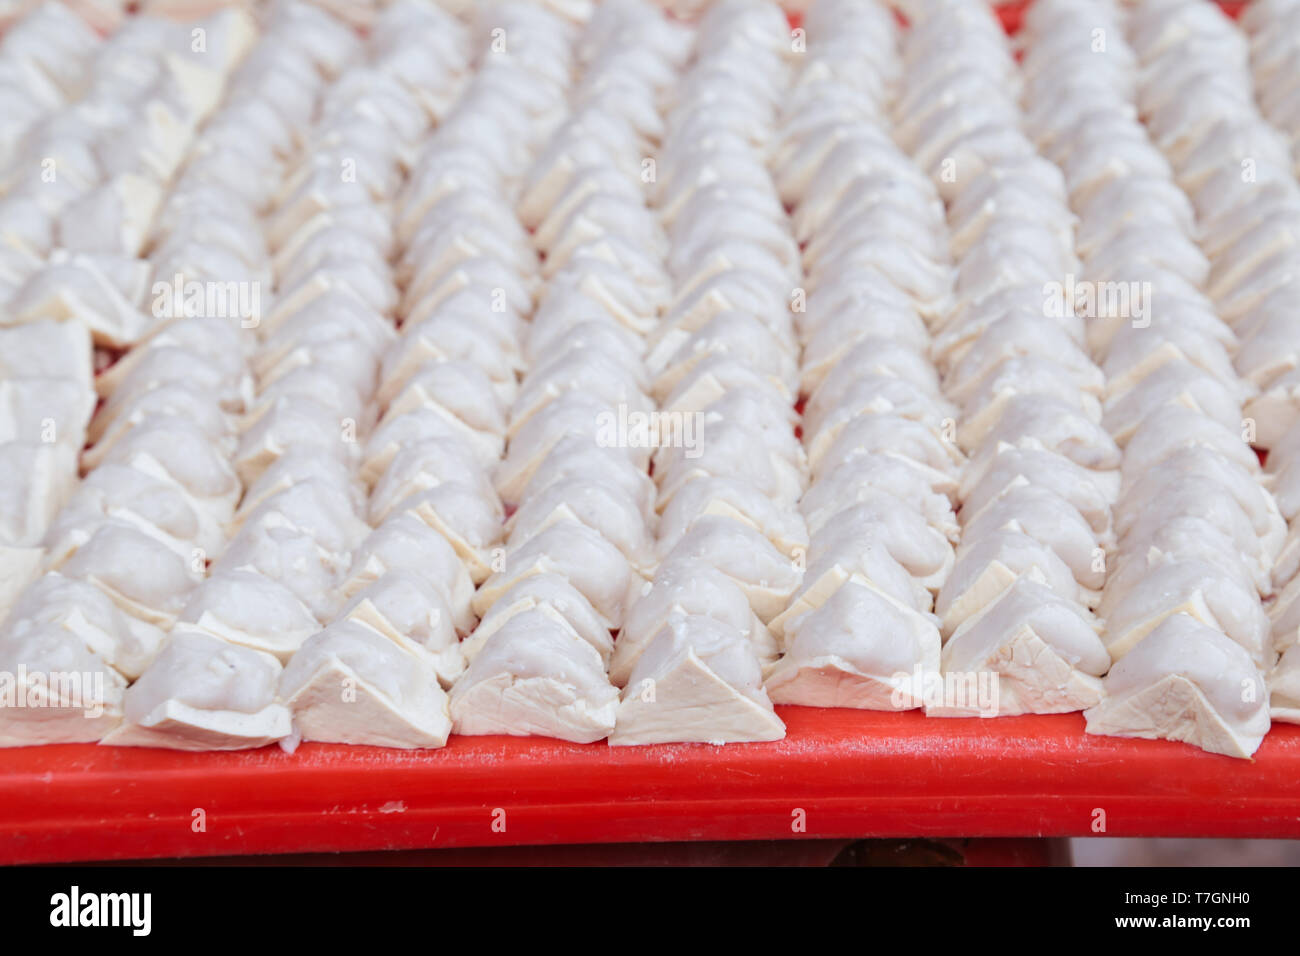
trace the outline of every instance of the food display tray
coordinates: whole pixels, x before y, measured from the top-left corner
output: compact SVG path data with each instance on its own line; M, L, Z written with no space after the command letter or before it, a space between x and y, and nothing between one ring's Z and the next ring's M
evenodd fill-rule
M1235 760L1176 743L1087 736L1081 715L940 719L919 714L777 707L790 732L782 742L720 746L682 744L624 748L529 738L453 736L445 749L419 752L305 743L293 756L275 747L250 752L198 753L76 745L0 750L0 864L404 849L682 841L912 837L1170 836L1300 838L1300 726L1275 725L1252 760ZM1017 30L1027 2L1012 2L999 8L1009 32ZM1237 14L1243 3L1225 2L1227 13Z
M899 713L779 707L790 734L781 742L719 746L677 744L623 748L528 738L454 736L442 751L409 751L305 743L293 756L275 747L250 752L192 753L75 744L0 751L0 863L573 843L891 837L1188 836L1300 838L1300 727L1276 724L1252 761L1213 755L1179 743L1086 736L1081 715L946 719Z

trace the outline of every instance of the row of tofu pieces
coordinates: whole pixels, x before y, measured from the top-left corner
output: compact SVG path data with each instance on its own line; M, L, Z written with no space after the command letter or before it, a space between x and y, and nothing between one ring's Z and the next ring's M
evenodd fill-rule
M1198 3L1161 3L1134 12L1042 0L1028 21L1023 71L989 9L938 0L911 9L901 38L892 11L867 0L818 0L804 19L806 51L775 5L723 0L691 28L645 4L489 4L460 19L417 0L391 5L365 39L315 8L275 5L254 45L251 21L218 15L220 95L186 121L189 162L160 168L154 211L99 203L78 269L104 283L114 255L142 276L176 275L276 290L255 322L142 314L140 292L117 286L137 327L54 280L59 304L7 312L5 383L41 366L53 336L73 337L60 368L88 444L67 441L61 485L42 477L12 507L14 533L5 554L23 588L0 631L0 670L104 674L108 700L93 720L75 707L15 708L0 721L0 742L103 741L209 750L303 740L440 747L451 732L534 734L617 744L777 740L785 731L771 704L924 709L935 716L1087 710L1090 731L1183 740L1246 756L1270 720L1263 674L1294 641L1286 374L1291 164L1268 162L1258 190L1233 189L1244 149L1282 140L1257 117L1233 126L1253 101L1251 46ZM1092 313L1077 291L1046 295L1065 275L1088 283L1151 282L1150 322ZM32 276L60 265L67 242L57 208L30 254ZM91 341L131 351L94 381L105 401L86 431ZM158 23L151 58L186 63L192 33ZM1179 65L1203 46L1228 56L1229 80ZM1275 717L1293 714L1294 665L1273 669ZM39 117L16 139L15 169L44 153ZM998 676L998 700L953 696L963 676ZM1266 335L1276 359L1266 372L1248 358L1249 334ZM67 79L71 112L96 88L91 79ZM15 442L31 441L32 411L10 414ZM1248 441L1278 445L1263 476ZM1180 105L1213 86L1218 112ZM1105 23L1105 59L1088 45Z

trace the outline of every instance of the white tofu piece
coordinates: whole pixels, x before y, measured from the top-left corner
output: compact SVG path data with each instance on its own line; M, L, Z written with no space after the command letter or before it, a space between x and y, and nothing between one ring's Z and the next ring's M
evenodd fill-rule
M602 418L611 414L608 408L599 400L587 397L580 392L569 392L549 404L512 437L506 455L495 476L495 483L503 501L509 504L518 503L533 474L556 446L565 438L572 436L583 439L593 448L597 448L598 425ZM639 470L644 471L649 465L649 448L627 448L619 447L612 450L625 457Z
M1045 321L1041 314L1036 318L1013 312L989 324L982 334L970 346L945 376L944 392L953 402L964 403L1007 359L1031 357L1049 359L1067 368L1082 389L1100 394L1104 381L1102 372L1070 334L1067 325L1053 321Z
M461 634L469 633L477 619L471 607L474 587L464 563L444 538L413 515L403 513L387 520L370 534L352 554L351 566L338 588L347 599L392 571L404 570L416 574L443 596L452 614L452 623Z
M151 317L137 307L137 301L122 288L112 273L123 262L115 257L56 252L44 267L30 276L9 300L2 321L4 325L24 324L40 320L74 321L89 329L96 344L122 349L144 339L153 323ZM140 280L148 269L148 264L125 260L141 269Z
M111 402L125 389L129 394L171 382L179 382L201 387L215 395L224 410L241 412L253 401L254 383L248 367L249 353L257 343L255 337L226 318L188 318L184 320L155 325L148 336L109 367L95 376L95 387L106 403Z
M768 393L793 407L794 397L780 380L765 375L741 359L724 355L705 358L684 375L661 402L661 410L665 412L693 413L705 410L732 393L739 391Z
M540 494L553 484L575 477L600 481L620 489L636 502L647 522L651 523L655 514L656 488L648 474L634 466L620 450L600 447L579 434L560 439L533 473L521 496L521 500Z
M910 575L907 570L882 543L871 541L864 544L848 540L821 554L814 553L811 561L801 573L801 583L784 609L767 622L773 634L782 639L788 623L802 614L817 608L847 582L853 581L871 588L904 608L923 614L929 613L933 602L930 592Z
M922 704L914 675L939 673L940 636L931 618L909 612L870 589L849 581L817 609L794 619L786 628L786 653L769 672L765 687L774 703L881 710L912 709Z
M516 372L522 371L524 364L516 344L503 340L490 329L459 315L441 313L420 322L404 325L402 335L389 346L384 355L380 383L375 400L385 406L393 400L428 363L463 360L474 364L488 376L494 393L513 401L512 387Z
M1069 245L1062 247L1057 240L1057 234L1047 226L1011 219L995 218L989 222L978 240L973 243L956 268L955 293L958 303L976 303L1002 290L1024 284L1044 275L1061 276L1073 272L1077 262Z
M1107 380L1106 386L1109 397L1119 395L1141 383L1146 377L1170 362L1187 362L1205 371L1230 389L1238 392L1240 398L1247 398L1253 390L1248 383L1242 383L1236 374L1227 350L1217 337L1192 327L1169 323L1160 326L1157 334L1152 335L1147 327L1124 326L1116 333L1103 367Z
M1256 474L1259 468L1258 458L1239 430L1230 429L1189 408L1177 405L1166 405L1157 409L1145 418L1124 449L1122 468L1123 474L1145 474L1153 470L1165 459L1187 446L1207 446Z
M447 689L465 667L465 658L446 599L425 580L413 573L399 570L388 573L353 596L340 614L340 619L364 624L400 645L421 649L431 655L440 683Z
M785 725L775 713L762 684L761 668L750 643L741 632L713 618L696 614L669 620L650 643L632 671L618 707L617 722L609 739L612 746L681 742L694 742L716 744L779 740L785 736Z
M1007 529L997 531L963 543L951 572L937 595L935 612L940 619L941 632L947 638L964 622L979 613L1019 580L1028 579L1043 583L1054 593L1086 608L1098 602L1096 593L1079 585L1068 565L1047 545L1020 531Z
M958 447L924 424L892 416L869 415L855 419L847 424L821 458L810 464L815 480L843 465L881 454L891 454L908 459L923 467L954 479L965 459Z
M1286 535L1286 524L1272 495L1259 484L1257 475L1206 447L1191 446L1179 450L1163 460L1156 469L1138 477L1124 488L1114 510L1116 529L1121 536L1142 516L1143 512L1176 485L1188 485L1179 493L1191 497L1199 490L1206 505L1218 498L1231 498L1247 518L1259 540L1259 552L1270 557L1277 554Z
M183 750L227 750L257 748L278 740L290 733L289 711L275 700L276 685L281 673L280 663L271 655L227 643L209 635L181 630L173 634L157 659L123 695L123 721L102 739L105 744L116 746L144 746Z
M279 459L245 490L230 525L236 531L251 513L276 495L300 483L311 481L322 483L344 497L353 513L363 512L368 498L349 468L335 459L314 455L306 449L288 453Z
M55 624L42 624L0 640L0 673L7 677L0 686L0 747L92 742L100 740L122 721L126 680L88 646L78 635Z
M144 420L114 445L101 464L120 464L154 477L171 481L183 488L197 505L212 509L212 514L231 515L241 493L240 481L218 448L214 448L200 429L185 419L156 416Z
M990 429L984 437L982 448L996 450L1001 443L1018 444L1026 439L1035 439L1044 447L1066 457L1080 466L1095 471L1111 471L1121 466L1121 453L1115 443L1096 421L1066 402L1051 398L1043 398L1033 395L1017 395L1009 400L996 426Z
M245 485L251 485L279 458L296 449L312 449L335 458L344 464L353 462L359 455L358 446L344 437L348 430L346 422L335 409L324 403L305 396L285 396L280 398L242 435L233 462L240 481Z
M488 611L473 632L460 646L466 664L472 661L489 637L515 615L534 610L560 621L595 648L607 667L615 644L610 631L586 598L564 578L557 574L548 573L526 576L500 596Z
M6 380L31 377L62 378L81 383L90 382L93 373L91 340L87 330L75 324L50 320L42 320L8 328L0 328L0 377Z
M306 639L320 630L320 624L312 613L288 587L273 579L250 571L233 570L218 572L203 580L191 593L177 621L187 631L201 632L229 643L272 655L285 664Z
M1077 510L1066 500L1048 488L1030 484L1025 484L1009 490L964 525L963 540L974 542L993 532L1009 530L1022 532L1049 547L1069 567L1080 586L1098 591L1105 581L1107 542L1101 541Z
M956 496L956 483L950 475L927 467L902 456L885 452L852 459L839 467L822 473L799 501L799 510L805 517L810 533L815 533L844 508L881 495L897 500L905 507L922 515L930 525L954 542L958 539L959 526L953 511L951 498Z
M406 749L443 747L451 730L447 696L441 688L431 656L407 643L400 644L355 620L339 621L307 640L281 674L277 696L292 713L294 747L297 739Z
M993 601L959 626L943 647L942 662L944 675L996 674L998 692L995 715L1072 712L1095 705L1103 695L1100 676L1108 670L1111 661L1093 623L1077 603L1060 596L1045 584L1025 575L1015 582ZM974 706L974 702L945 701L926 708L927 716L989 716Z
M724 418L713 424L707 416L695 435L660 447L660 456L655 462L655 478L660 486L655 508L668 509L680 491L695 481L723 475L748 483L782 509L793 509L807 483L803 462L789 453L799 456L803 453L791 431L782 441L772 431L753 427ZM776 440L787 447L783 450L772 447Z
M806 320L806 330L803 335L801 377L811 395L825 378L865 339L890 341L903 348L920 353L929 350L929 336L923 321L916 311L884 301L873 304L866 303L848 305L823 318ZM815 295L808 299L806 316L812 314L817 302Z
M1146 376L1142 381L1123 393L1109 397L1105 403L1102 424L1120 447L1124 447L1148 415L1162 405L1171 404L1183 405L1229 429L1240 428L1243 416L1239 398L1235 391L1192 363L1180 360L1167 362Z
M35 548L42 545L48 527L73 492L77 481L76 451L64 444L0 443L0 547Z
M163 630L144 621L126 615L99 589L87 583L67 578L56 572L41 576L25 589L13 606L0 634L0 640L52 625L59 626L81 638L88 649L129 680L136 679L154 659L165 638Z
M641 328L624 321L632 329L646 335L649 348L673 352L692 335L718 315L727 312L742 312L753 315L767 323L778 339L788 338L793 325L788 306L789 290L782 284L780 293L775 289L771 276L735 269L701 282L686 296L673 304L669 311L654 328Z
M1285 539L1284 532L1261 539L1256 531L1249 516L1232 492L1211 479L1192 474L1179 476L1167 486L1162 494L1156 493L1145 509L1125 518L1121 532L1121 544L1127 548L1129 538L1139 542L1148 540L1157 528L1177 517L1192 516L1203 518L1234 542L1237 551L1247 562L1251 576L1264 580Z
M807 554L809 535L802 515L780 508L753 485L742 479L710 476L697 478L685 484L674 495L659 519L656 549L660 558L666 557L701 517L715 515L749 524L761 533L782 553L792 558L799 553Z
M240 420L240 431L246 431L252 428L265 416L284 404L304 399L330 408L340 423L352 420L358 432L368 433L374 424L375 410L367 405L364 393L347 380L334 376L327 362L316 366L302 366L289 370L263 385L251 406Z
M638 336L616 324L596 318L575 317L562 312L552 312L558 323L548 328L541 326L542 313L535 315L528 331L522 354L530 366L541 365L572 351L584 351L598 353L618 365L631 380L644 390L648 379L642 358L644 343Z
M1002 444L979 473L968 472L964 475L960 493L964 521L969 522L1010 490L1027 485L1046 488L1070 503L1085 519L1096 534L1104 537L1111 529L1111 508L1117 496L1120 475L1116 472L1097 472L1081 467L1065 456L1047 450L1038 443L1028 440L1018 445Z
M682 538L664 560L664 565L685 558L699 559L723 572L740 586L758 617L766 623L782 611L800 584L802 570L792 560L777 550L768 539L750 525L718 516L707 516L698 520Z
M1045 306L1052 303L1041 286L1026 283L1004 287L981 299L967 302L954 312L937 328L931 353L938 368L946 374L959 365L992 327L997 326L1014 334L1020 334L1023 326L1019 319L1039 321L1048 317L1073 343L1082 344L1086 337L1086 326L1083 318L1074 313L1075 303L1061 303L1060 314L1045 315ZM1095 374L1084 368L1087 384L1100 390ZM1079 378L1077 361L1066 365L1073 369L1071 378ZM1051 361L1053 357L1032 354L1021 358L1038 358ZM988 342L980 347L987 350Z
M1285 652L1275 667L1268 673L1267 680L1269 692L1269 712L1271 720L1289 723L1300 723L1300 666L1300 652L1293 647Z
M1072 380L1068 369L1052 361L1028 357L1021 359L1009 359L984 378L979 388L970 395L963 406L956 435L958 445L968 453L983 446L991 432L998 428L1004 414L1020 396L1032 396L1039 400L1050 399L1066 407L1072 407L1088 419L1096 421L1101 419L1101 403L1097 397L1081 389L1078 383Z
M1110 670L1104 682L1105 698L1085 713L1088 734L1170 739L1189 743L1211 752L1246 758L1255 752L1269 728L1268 694L1263 679L1245 650L1220 632L1185 615L1170 616Z
M1117 602L1144 578L1150 569L1166 560L1199 559L1215 565L1231 577L1245 590L1256 589L1262 596L1272 592L1268 570L1260 568L1239 551L1234 541L1223 531L1204 518L1193 515L1178 515L1166 521L1152 525L1141 534L1132 534L1126 538L1117 560L1109 570L1104 592L1097 612L1107 618Z
M1255 436L1254 443L1264 447L1269 447L1278 441L1300 418L1300 370L1292 370L1275 379L1257 395L1247 401L1243 413L1243 419L1254 423Z
M611 680L618 686L624 686L646 648L668 622L690 616L707 616L721 621L746 637L761 664L770 664L776 660L778 653L777 643L767 628L754 612L741 585L723 571L700 558L680 557L663 564L652 582L643 587L629 610L624 626L614 647L609 667Z
M908 380L880 374L867 374L839 396L834 406L818 405L805 410L803 425L803 438L810 462L820 461L848 422L863 415L890 415L924 423L935 430L941 430L944 422L957 420L956 409L936 395L927 393Z
M436 315L443 304L463 290L492 289L494 307L500 308L499 302L523 316L532 312L536 287L535 280L518 272L498 259L486 256L465 258L435 279L426 280L423 289L417 294L407 291L407 314L412 321L419 322Z
M70 203L60 214L58 225L61 246L75 253L135 257L140 255L151 228L154 216L163 198L163 187L143 176L123 172Z
M644 575L653 570L655 559L644 519L635 502L620 490L590 479L573 478L555 483L525 499L505 523L505 531L512 545L521 544L559 522L576 522L586 525L619 549L632 566Z
M572 629L539 610L528 610L512 616L488 638L452 690L450 707L456 733L554 737L587 744L605 738L613 730L619 691L607 679L599 652Z
M810 396L806 410L815 420L823 417L843 399L865 375L874 374L907 379L924 394L938 397L941 393L938 373L923 350L881 336L861 338L817 383L808 377L807 365L801 389Z
M243 529L234 538L226 549L211 565L212 572L251 571L280 583L286 587L322 622L330 620L336 612L341 597L336 592L338 578L347 569L348 555L332 552L318 543L310 534L287 524L259 523Z
M87 542L101 524L110 521L130 526L165 545L185 561L195 563L221 551L227 542L221 526L224 515L215 514L197 504L175 483L122 465L108 464L91 472L50 525L45 538L47 567L58 568L80 547Z
M125 613L163 629L169 628L176 620L189 592L202 574L165 545L136 528L114 521L108 521L95 530L91 537L59 569L65 577L88 582L101 590Z
M723 202L718 202L718 213L726 216L725 220L710 223L708 229L683 230L684 216L676 220L672 234L675 241L669 249L669 267L675 279L676 298L683 299L710 280L733 270L740 270L786 276L792 289L798 282L797 266L799 254L782 221L775 221L757 210L736 204L728 204L723 212Z
M609 629L620 628L629 599L643 580L619 549L586 524L572 520L561 520L547 527L535 536L508 548L501 560L501 570L494 572L483 584L473 598L473 608L480 617L508 590L524 578L535 574L558 573L586 597Z
M1241 646L1259 667L1271 667L1275 657L1270 638L1269 620L1254 589L1245 587L1217 566L1200 559L1167 560L1153 567L1152 571L1114 604L1107 621L1106 644L1113 660L1119 661L1134 649L1143 638L1172 615L1186 615L1225 634Z
M495 558L500 549L504 512L490 485L486 488L455 482L450 482L413 494L399 503L399 507L432 528L448 541L461 559L475 584L480 583L490 576Z
M921 515L898 507L882 497L852 505L837 514L834 521L821 528L810 542L809 553L820 562L832 554L848 555L861 548L883 546L916 580L919 587L936 593L953 566L954 558L953 546L944 535L929 526Z
M579 390L611 407L625 407L629 414L647 414L654 410L654 402L629 379L623 367L615 361L584 351L572 350L528 370L511 410L509 427L505 433L512 438L535 415L561 395Z
M242 520L241 530L247 532L261 528L289 528L307 534L324 550L340 557L340 563L346 561L348 556L371 531L370 526L355 515L348 493L327 480L308 478L270 496Z
M83 462L88 469L98 468L114 445L137 425L154 416L188 419L216 446L234 448L232 437L236 429L233 419L201 387L180 382L169 382L150 389L133 391L120 403L106 402L91 420L87 436L92 445L83 456Z

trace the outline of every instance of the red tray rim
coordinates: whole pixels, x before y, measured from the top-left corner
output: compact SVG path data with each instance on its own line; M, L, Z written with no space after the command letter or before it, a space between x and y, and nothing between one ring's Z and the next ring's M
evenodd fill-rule
M1180 743L1087 736L1080 715L953 719L927 718L920 714L781 707L791 734L774 744L678 745L620 748L535 738L453 736L446 749L420 752L306 743L292 757L275 747L232 753L193 753L69 744L8 750L0 758L0 863L539 844L804 838L1149 836L1300 837L1300 726L1276 725L1252 761L1213 755Z

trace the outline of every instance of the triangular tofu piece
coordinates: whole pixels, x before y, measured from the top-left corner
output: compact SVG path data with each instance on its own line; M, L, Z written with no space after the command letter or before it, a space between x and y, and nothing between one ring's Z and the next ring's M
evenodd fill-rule
M41 624L0 641L0 747L93 742L101 739L122 721L125 680L83 642L81 637L55 624Z
M451 621L452 615L441 594L421 578L407 571L392 571L357 594L340 614L340 618L364 624L414 653L425 652L431 656L440 683L444 689L449 688L465 667L464 650Z
M585 597L559 574L537 574L525 577L505 592L487 612L472 634L459 646L465 662L470 662L491 636L517 614L533 610L555 618L593 646L607 668L614 646L613 636Z
M201 632L174 632L163 652L123 696L124 721L103 737L103 743L115 746L140 746L195 751L250 749L265 746L291 733L290 712L273 698L282 667L272 655L228 643Z
M768 691L775 704L797 704L807 706L875 710L907 710L919 706L918 699L906 686L895 686L889 679L863 673L843 658L833 655L820 657L784 668L779 663L768 678Z
M777 643L763 622L755 615L741 586L732 578L705 560L692 557L679 557L666 562L661 566L653 581L642 588L628 614L614 647L609 669L611 680L618 686L625 686L644 651L670 620L691 615L704 615L734 627L748 639L761 663L774 664L779 654Z
M336 623L307 641L285 670L279 688L280 697L293 713L293 728L299 739L406 749L443 747L451 730L446 693L441 689L430 657L394 642L382 634L353 620Z
M1271 638L1271 623L1254 588L1232 577L1216 564L1197 558L1180 559L1172 558L1156 565L1113 607L1107 618L1106 643L1112 659L1119 661L1170 616L1187 615L1230 637L1246 650L1257 665L1267 668L1275 662Z
M1289 723L1300 723L1300 649L1295 644L1282 655L1278 663L1268 675L1270 714L1271 720Z
M701 615L670 621L641 656L619 703L617 724L610 738L611 746L680 742L720 744L779 740L785 737L785 728L761 686L761 669L747 638L733 628Z
M1257 750L1270 726L1268 693L1263 680L1246 651L1227 636L1183 613L1167 618L1111 669L1104 682L1106 695L1099 704L1085 712L1088 733L1153 739L1160 738L1187 742L1211 752L1246 758Z
M599 652L566 623L540 610L526 610L510 618L488 639L454 687L451 695L450 710L457 733L474 735L505 734L519 736L547 736L586 744L605 738L613 729L619 691L610 684Z
M1026 577L1049 586L1056 593L1079 597L1096 594L1079 588L1067 566L1047 547L1018 531L1002 530L965 546L939 593L935 610L940 617L942 634L950 635L966 620L978 614L1018 580Z
M949 639L942 652L943 693L933 700L927 698L927 716L1006 716L1027 713L1059 713L1080 710L1096 704L1102 695L1100 676L1109 668L1110 658L1084 608L1065 599L1038 581L1023 577L973 618L967 620ZM978 694L973 702L969 690L980 690L979 681L984 674L993 675L991 694ZM948 693L959 688L963 693Z
M25 548L0 545L0 623L7 617L10 609L30 583L34 581L40 572L46 549L38 547Z
M180 616L181 625L231 643L270 654L285 664L308 638L320 630L320 625L309 609L286 587L273 579L252 571L230 570L214 572L194 590Z
M1174 740L1189 743L1206 751L1242 758L1250 757L1262 742L1263 734L1240 733L1221 717L1193 680L1171 673L1143 690L1122 697L1108 698L1100 705L1085 712L1088 734Z
M790 650L769 672L765 687L774 703L812 706L886 710L910 709L922 705L916 674L937 674L940 666L940 635L931 617L902 608L866 586L849 581L819 608L794 620L786 631Z

